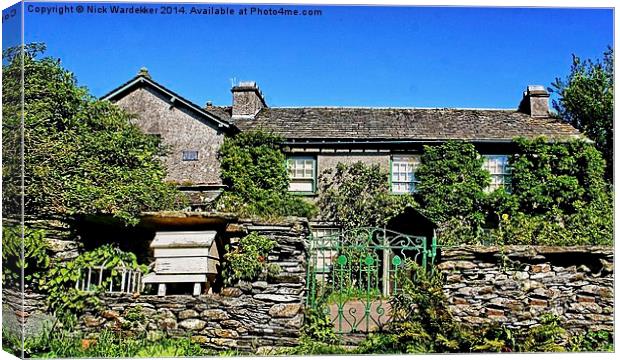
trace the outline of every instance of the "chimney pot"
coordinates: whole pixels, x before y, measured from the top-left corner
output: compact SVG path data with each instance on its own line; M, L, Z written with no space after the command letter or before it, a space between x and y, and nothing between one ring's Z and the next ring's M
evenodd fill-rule
M526 89L523 94L523 98L519 106L519 111L526 113L533 117L545 117L549 116L549 93L544 86L540 85L528 85Z

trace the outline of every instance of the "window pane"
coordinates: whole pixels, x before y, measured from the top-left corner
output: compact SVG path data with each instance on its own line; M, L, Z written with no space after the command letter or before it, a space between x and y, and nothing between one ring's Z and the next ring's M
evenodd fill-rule
M413 192L415 189L414 180L415 182L415 170L420 163L420 155L396 155L392 157L392 191L396 193L402 193Z

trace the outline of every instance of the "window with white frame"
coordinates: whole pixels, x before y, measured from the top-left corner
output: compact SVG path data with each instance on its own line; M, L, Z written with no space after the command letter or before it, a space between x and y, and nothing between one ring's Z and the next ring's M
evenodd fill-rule
M486 189L486 191L491 192L499 188L504 188L509 194L512 190L511 181L512 183L512 172L509 163L509 155L484 155L484 159L483 168L491 173L491 180L490 184Z
M316 187L316 158L313 156L291 156L287 159L288 173L290 181L289 186L289 191L298 192L305 192L307 193L314 192Z
M315 271L318 279L327 280L326 275L330 273L334 260L338 255L338 249L336 245L338 242L338 237L341 233L341 229L337 227L314 227L311 229L312 233L311 255L314 260Z
M393 193L398 193L402 194L415 192L416 184L420 182L415 179L415 171L421 162L421 155L394 155L392 158L391 181Z

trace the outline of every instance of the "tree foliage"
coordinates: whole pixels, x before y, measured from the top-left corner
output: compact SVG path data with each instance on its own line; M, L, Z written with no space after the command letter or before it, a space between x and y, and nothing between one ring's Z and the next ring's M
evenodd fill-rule
M316 211L311 204L298 197L292 195L288 192L289 180L287 170L286 158L281 149L281 138L273 134L261 131L247 131L225 139L219 151L219 156L221 167L221 178L227 188L219 198L215 208L219 210L235 212L244 215L268 217L288 216L310 216Z
M21 135L18 130L23 122L24 198L25 213L42 218L83 214L110 214L132 224L136 222L138 213L148 210L174 209L181 205L181 195L173 186L164 182L165 171L159 157L165 154L158 138L142 133L139 128L131 123L131 116L110 102L98 100L89 95L87 89L78 86L75 76L61 66L60 61L49 57L38 57L46 48L39 44L27 46L25 53L10 51L4 52L3 79L3 146L5 158L19 158ZM3 194L4 203L11 207L19 206L19 186L10 186ZM20 166L10 166L3 169L3 180L10 184L19 184ZM23 118L21 107L22 86L21 79L23 58Z
M574 141L562 143L549 143L543 137L533 140L517 139L518 150L511 162L513 170L513 194L504 201L501 211L505 216L501 223L502 228L498 235L502 243L509 244L582 245L613 244L613 196L604 180L605 163L600 153L592 144L582 141Z
M335 169L328 169L320 176L319 183L320 192L318 204L321 210L322 219L334 222L346 229L358 227L375 226L384 226L390 218L397 215L408 205L414 205L413 198L408 195L391 195L388 180L388 174L381 170L379 165L367 165L361 162L357 162L350 165L339 163Z
M546 213L555 208L567 213L574 213L579 203L588 203L599 200L606 192L606 185L604 179L604 170L605 163L599 151L592 145L584 141L573 141L561 143L551 143L541 137L533 140L517 139L517 154L512 158L513 178L513 192L518 199L518 210L530 214L537 214Z
M583 60L574 55L570 73L566 79L557 78L551 85L560 98L552 104L563 119L584 133L596 143L597 150L601 151L607 164L606 171L607 180L613 179L613 134L614 82L613 49L609 48L604 54L602 61L598 60L593 61L589 59Z
M420 165L416 171L416 177L418 181L416 197L419 202L421 211L434 221L440 224L456 219L471 227L475 228L481 225L485 219L483 208L486 195L484 191L490 180L490 174L482 168L483 160L472 143L449 141L444 144L435 146L425 146Z

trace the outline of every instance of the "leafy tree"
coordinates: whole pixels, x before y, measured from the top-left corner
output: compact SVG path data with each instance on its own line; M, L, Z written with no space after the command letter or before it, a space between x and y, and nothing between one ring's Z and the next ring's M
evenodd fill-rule
M606 176L609 181L613 179L613 103L614 86L613 49L609 48L604 54L602 61L583 60L574 55L570 73L566 79L557 78L551 85L559 96L559 100L553 102L554 107L562 118L583 132L596 143L597 149L602 152L607 165L606 170Z
M473 144L464 142L450 141L441 145L424 147L421 164L416 171L416 177L420 182L417 187L416 197L419 201L420 207L432 220L440 224L456 219L474 228L482 224L486 218L483 209L485 198L484 188L490 183L490 174L482 168L483 159L476 150Z
M311 216L315 211L314 207L309 203L298 197L291 195L288 191L289 181L285 156L281 149L281 138L273 134L261 131L247 131L225 139L219 151L222 181L228 187L218 199L216 206L218 210L232 211L244 215L270 217L274 217L290 215L297 216Z
M131 116L108 101L100 101L89 95L87 89L78 86L75 76L61 66L60 61L49 57L38 57L46 48L40 44L27 45L24 53L11 49L4 52L3 77L3 115L3 148L8 150L3 155L11 166L19 154L21 135L18 130L23 122L24 202L25 213L40 218L71 216L83 214L109 214L134 224L140 212L150 210L173 209L181 205L180 193L171 185L164 182L165 171L159 157L166 154L157 138L143 133L130 122ZM2 198L13 213L18 211L19 186L9 186ZM10 184L18 184L22 169L18 166L3 168L3 180ZM23 64L23 89L21 82ZM21 96L24 100L22 113Z
M323 219L334 222L347 229L358 227L373 226L384 226L390 218L400 213L407 205L414 204L413 198L408 195L391 195L388 180L388 174L382 171L378 165L367 165L359 161L350 165L339 163L335 169L327 169L320 177L320 192L318 204L321 209L321 215Z

